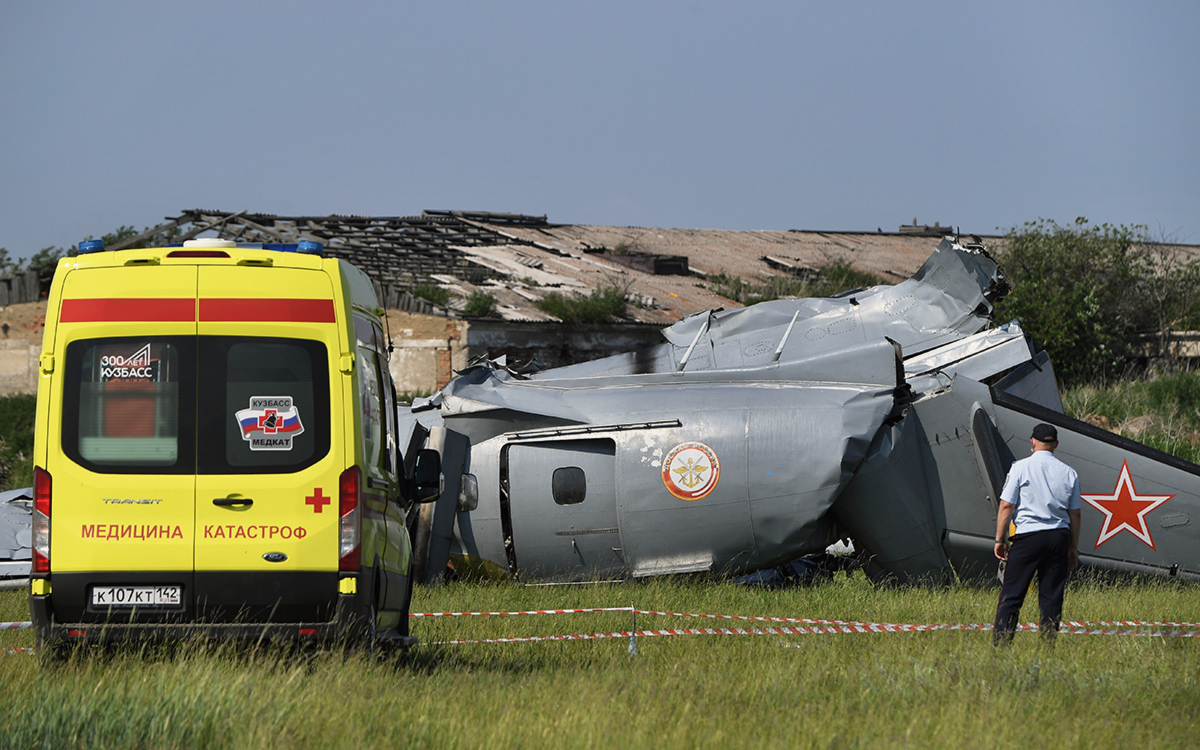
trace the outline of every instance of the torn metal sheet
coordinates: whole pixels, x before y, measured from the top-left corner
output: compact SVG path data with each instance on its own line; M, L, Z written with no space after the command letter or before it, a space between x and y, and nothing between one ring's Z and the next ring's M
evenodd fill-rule
M1030 428L1039 421L1058 426L1061 457L1078 470L1085 493L1080 564L1096 568L1200 579L1200 467L1063 416L1052 367L1044 352L1034 352L1018 322L993 327L990 314L1009 286L1003 272L981 247L960 245L947 239L910 280L822 299L779 300L732 311L712 311L685 318L664 332L664 343L640 351L530 374L511 373L501 361L478 363L403 418L445 431L443 462L447 489L438 502L442 521L428 529L427 579L434 579L450 560L457 571L544 581L600 580L697 571L744 574L825 550L835 539L850 539L866 573L878 579L933 583L994 578L997 563L991 555L999 491L1009 464L1028 453Z
M733 370L810 357L825 352L835 352L863 343L889 339L900 345L908 357L978 332L988 326L995 301L1007 291L1009 283L993 259L977 246L965 247L946 239L913 277L895 286L878 286L848 293L836 298L774 300L730 311L711 311L688 316L663 332L666 343L649 349L547 371L533 377L617 376L666 371Z
M995 375L1011 371L1016 367L1032 360L1034 355L1019 324L1014 321L999 327L990 329L911 357L904 359L905 377L910 383L928 377L951 379L959 375L982 381Z
M0 493L0 588L12 588L24 585L29 576L32 557L32 521L33 499L32 488L23 488Z

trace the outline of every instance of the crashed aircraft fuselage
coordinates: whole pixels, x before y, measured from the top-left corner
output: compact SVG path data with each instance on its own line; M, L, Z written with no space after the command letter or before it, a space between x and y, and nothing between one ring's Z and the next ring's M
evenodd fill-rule
M699 571L746 573L824 549L835 539L850 537L872 575L908 581L949 581L955 576L991 576L997 499L1009 463L1027 454L1030 428L1042 420L1059 426L1059 456L1079 470L1085 499L1080 561L1094 567L1200 578L1200 539L1190 519L1200 511L1200 468L1063 416L1050 362L1032 349L1017 324L989 329L994 303L1008 288L1002 272L983 249L945 241L912 279L826 299L778 300L738 310L691 315L665 331L661 346L522 377L492 363L470 368L414 412L441 453L446 487L438 503L423 508L416 544L428 581L446 566L545 581L597 580Z

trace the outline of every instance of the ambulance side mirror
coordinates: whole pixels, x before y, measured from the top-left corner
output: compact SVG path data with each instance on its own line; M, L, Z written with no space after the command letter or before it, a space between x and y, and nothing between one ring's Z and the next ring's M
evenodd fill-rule
M440 461L440 454L435 449L423 449L418 451L413 470L412 481L412 499L419 503L427 503L436 501L440 497L442 490L442 477Z

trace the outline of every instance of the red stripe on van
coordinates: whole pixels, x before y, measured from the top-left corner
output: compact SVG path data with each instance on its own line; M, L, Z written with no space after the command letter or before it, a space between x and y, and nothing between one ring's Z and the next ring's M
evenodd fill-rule
M63 301L59 320L66 323L95 322L194 322L196 318L195 300L191 298L95 298L91 299L67 299Z
M201 322L291 322L332 323L336 322L333 300L323 299L291 299L273 298L269 299L203 298L199 302L199 313Z

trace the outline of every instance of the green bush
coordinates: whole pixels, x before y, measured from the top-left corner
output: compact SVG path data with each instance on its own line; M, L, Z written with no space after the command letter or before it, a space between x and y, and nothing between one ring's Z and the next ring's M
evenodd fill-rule
M413 296L427 301L435 305L444 307L451 298L451 292L435 284L427 283L422 283L413 288L412 292Z
M551 292L535 303L538 309L567 323L600 323L623 317L626 311L627 304L624 291L614 286L603 286L593 290L588 296Z
M36 395L18 394L9 396L0 397L0 490L32 486L32 466L36 401Z
M1193 326L1197 318L1193 292L1198 274L1197 264L1179 259L1169 246L1151 240L1142 226L1093 225L1081 216L1070 226L1061 226L1052 221L1039 220L1009 231L995 255L1015 289L997 305L997 320L1017 319L1038 345L1050 354L1063 385L1113 382L1129 371L1143 336Z
M491 315L494 311L496 301L494 296L489 293L478 290L470 295L467 299L463 309L463 314L468 317L486 317Z
M872 274L855 269L848 261L839 260L822 269L814 278L800 279L787 276L773 276L756 283L746 281L739 277L723 274L710 275L706 286L715 293L746 306L785 297L808 298L829 297L850 289L875 286L883 282Z

